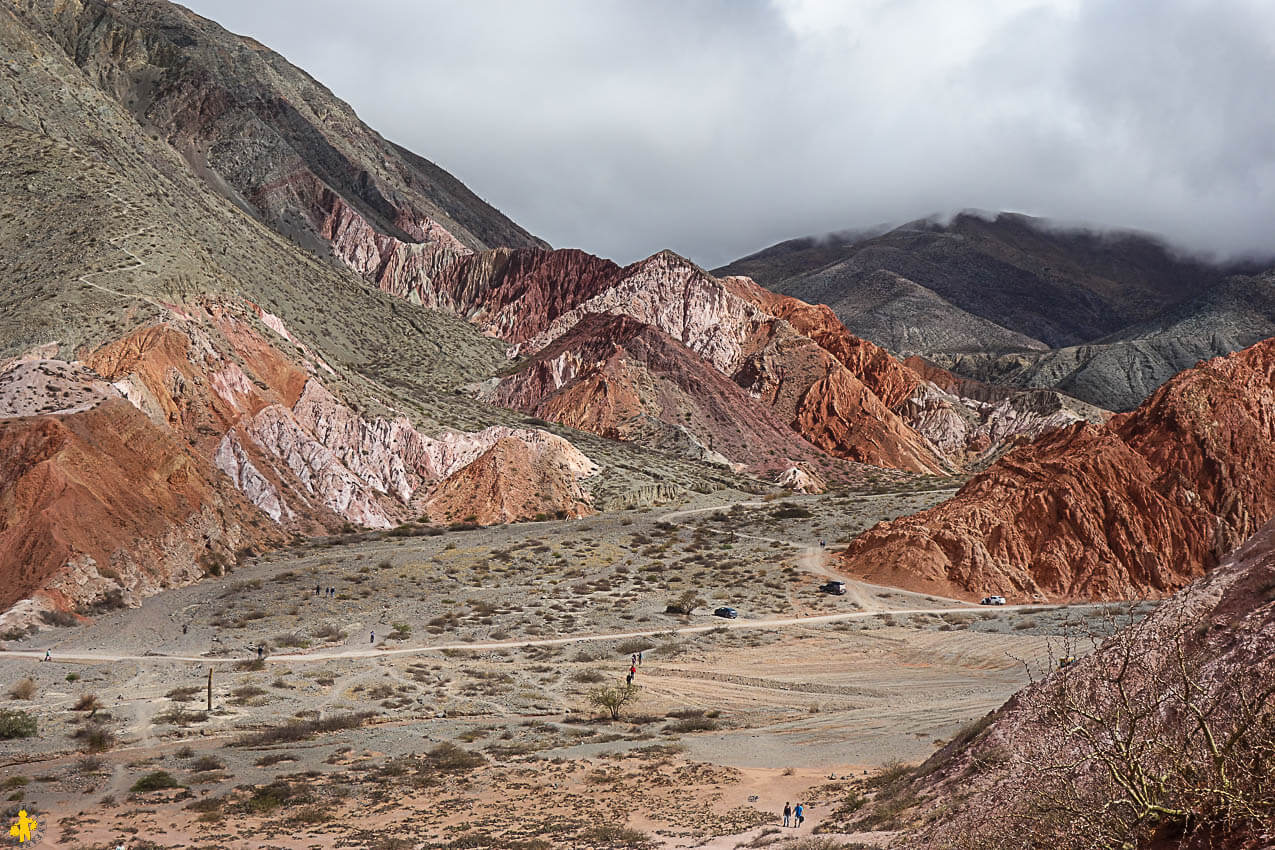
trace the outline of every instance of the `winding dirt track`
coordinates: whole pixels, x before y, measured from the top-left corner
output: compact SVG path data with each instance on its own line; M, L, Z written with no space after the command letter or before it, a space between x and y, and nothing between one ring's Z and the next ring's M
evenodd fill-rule
M700 625L618 632L586 633L560 637L510 641L453 643L391 649L374 649L305 653L276 654L266 657L267 662L288 663L411 655L450 650L488 651L512 648L559 645L647 637L704 633L717 629L739 630L799 627L875 617L884 615L903 616L915 614L988 613L988 607L965 605L961 607L935 607L846 612L800 617L739 620L718 620ZM241 662L242 658L219 658L162 654L126 655L98 653L55 654L54 660L61 662L171 661L206 664ZM0 651L0 658L17 658L44 659L44 651ZM991 611L1002 612L1039 608L1040 604L999 606Z
M739 630L771 629L810 626L890 615L1007 612L1040 607L1040 604L999 606L993 609L952 599L945 606L917 608L883 608L817 615L762 619L716 620L698 625L616 632L595 632L548 638L486 642L450 643L390 649L384 648L306 653L275 654L267 657L266 662L291 664L344 659L376 658L420 654L450 650L489 651L525 647L561 645L663 636L705 633L716 629ZM231 664L243 661L241 657L220 658L154 653L135 655L73 652L54 656L57 662L95 663L129 661L161 661L204 664ZM839 578L824 566L825 552L802 542L739 534L745 537L781 543L804 551L800 564L809 571ZM874 585L845 578L860 605L869 604L869 597L860 590L895 591L895 588ZM730 505L670 512L661 518L666 521L693 514L730 509ZM37 660L45 658L42 650L25 651L0 651L0 658L26 658ZM760 506L764 502L739 502L744 506Z

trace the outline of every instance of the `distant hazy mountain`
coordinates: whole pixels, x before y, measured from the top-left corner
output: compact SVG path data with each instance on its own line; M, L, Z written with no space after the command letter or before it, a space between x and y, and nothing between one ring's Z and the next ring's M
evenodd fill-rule
M1131 409L1166 379L1202 359L1239 349L1275 331L1275 306L1269 277L1239 275L1252 267L1219 265L1179 256L1154 237L1135 233L1100 233L1054 227L1041 220L1005 213L992 219L964 213L946 224L926 219L877 234L843 234L780 243L722 268L719 273L748 274L776 291L829 305L851 331L901 354L917 354L970 377L1021 387L1052 387L1108 409Z

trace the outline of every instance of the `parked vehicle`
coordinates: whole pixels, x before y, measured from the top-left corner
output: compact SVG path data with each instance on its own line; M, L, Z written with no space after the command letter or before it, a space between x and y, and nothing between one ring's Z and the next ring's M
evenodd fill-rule
M1006 599L1002 596L996 595L994 596L989 596L982 599L980 603L982 605L1006 605Z
M847 591L845 582L832 580L821 585L819 589L824 592L835 595L845 595Z
M714 615L721 618L734 619L738 617L738 613L734 608L728 607L720 607L714 610Z

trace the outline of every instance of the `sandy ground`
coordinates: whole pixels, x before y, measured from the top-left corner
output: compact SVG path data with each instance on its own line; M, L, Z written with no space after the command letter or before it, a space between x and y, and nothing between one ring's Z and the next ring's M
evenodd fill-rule
M753 840L770 847L780 834L767 834L784 802L805 797L809 832L854 782L890 761L919 762L967 723L995 708L1027 680L1021 658L1046 668L1065 631L1102 608L992 609L853 582L846 597L823 595L817 586L830 575L823 545L878 519L920 508L944 494L812 497L738 505L738 495L724 492L673 511L635 511L571 523L536 523L423 538L390 538L310 546L262 559L222 580L165 592L137 609L110 612L81 627L48 629L10 644L0 656L0 683L34 682L32 699L3 698L0 708L30 710L39 720L38 737L0 742L0 786L13 813L21 806L43 815L40 846L113 847L124 837L134 846L275 847L576 846L734 847ZM234 746L246 732L356 712L373 714L351 728L275 743ZM588 706L589 691L621 680L640 649L639 698L616 722L602 719ZM459 768L439 767L430 751L442 744L461 746L481 763ZM691 589L706 603L691 617L664 614L665 604ZM133 793L138 778L165 770L181 789ZM738 620L721 620L708 613L719 603L739 608ZM92 718L73 707L91 693L101 705ZM88 755L93 729L107 733L103 753ZM204 706L208 670L213 669L213 711ZM636 830L646 837L598 832L603 826ZM336 598L314 594L315 583L338 588ZM292 788L281 803L261 788ZM264 644L266 662L250 663Z

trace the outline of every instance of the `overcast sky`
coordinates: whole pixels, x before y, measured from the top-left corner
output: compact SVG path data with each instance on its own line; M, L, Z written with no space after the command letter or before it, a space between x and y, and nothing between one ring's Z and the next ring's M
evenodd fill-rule
M972 208L1021 211L1067 221L1153 230L1194 251L1275 253L1275 3L1268 0L653 0L506 0L268 0L186 0L186 6L279 51L348 101L379 132L445 167L521 225L559 247L579 247L626 263L668 247L710 268L783 239Z

